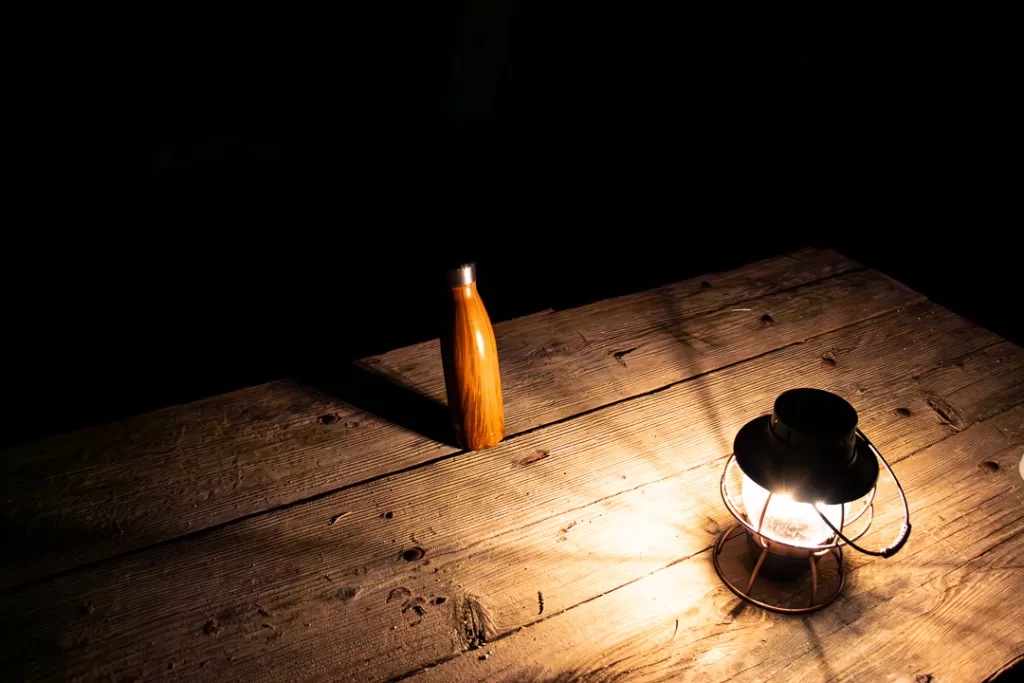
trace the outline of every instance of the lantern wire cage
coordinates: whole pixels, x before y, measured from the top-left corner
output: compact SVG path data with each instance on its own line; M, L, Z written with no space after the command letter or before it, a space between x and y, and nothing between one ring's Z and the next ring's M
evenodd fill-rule
M727 462L720 483L721 497L736 521L718 540L713 549L712 559L716 572L728 588L739 597L765 609L781 613L798 614L813 612L831 604L840 594L845 584L845 575L843 565L843 548L848 545L867 554L887 557L899 550L908 538L910 529L906 497L893 472L876 448L858 429L857 437L864 440L872 452L884 467L898 491L902 501L906 518L900 537L894 545L877 552L863 549L854 543L868 531L874 518L874 502L877 484L861 499L838 505L839 522L837 526L827 518L819 503L812 506L831 532L822 542L801 542L797 545L772 535L763 525L771 502L780 494L769 491L765 500L758 510L746 510L741 498L738 506L729 483L743 485L744 476L738 465L734 453ZM810 571L811 591L809 603L802 607L789 607L760 600L751 595L754 584L769 556L793 558L794 554L806 557ZM727 542L734 538L736 530L742 530L760 552L745 586L740 586L728 578L721 564L720 556ZM819 561L828 554L834 558L837 566L837 585L819 599Z

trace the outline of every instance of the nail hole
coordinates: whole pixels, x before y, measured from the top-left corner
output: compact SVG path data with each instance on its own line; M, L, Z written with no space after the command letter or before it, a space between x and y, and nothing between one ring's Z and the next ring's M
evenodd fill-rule
M320 417L319 420L320 423L326 425L330 425L338 421L338 417L333 414L325 414Z
M403 552L402 556L404 560L411 562L422 559L425 554L425 550L420 547L413 547Z
M901 407L894 410L895 414L900 417L910 417L912 413L909 409L904 407Z
M837 364L836 363L835 359L828 357L824 357L822 360L822 366L829 368L835 368Z
M762 326L769 326L774 325L775 322L771 315L767 313L760 317L760 322Z
M439 605L443 604L446 600L446 597L436 597L433 601L434 605Z
M980 463L980 467L984 469L985 471L993 473L999 471L999 464L995 462L991 461L984 461Z
M393 512L391 511L389 511L383 515L387 519L392 519L393 517Z

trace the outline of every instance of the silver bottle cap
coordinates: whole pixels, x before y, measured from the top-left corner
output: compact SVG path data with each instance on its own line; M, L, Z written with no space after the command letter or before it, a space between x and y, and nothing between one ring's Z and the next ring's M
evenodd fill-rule
M476 280L476 263L467 263L461 265L456 268L447 270L447 278L449 286L453 288L473 284Z

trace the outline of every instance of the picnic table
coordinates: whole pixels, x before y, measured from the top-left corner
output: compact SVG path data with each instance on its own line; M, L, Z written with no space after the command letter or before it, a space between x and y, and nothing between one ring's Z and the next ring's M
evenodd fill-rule
M401 680L983 681L1008 669L1024 657L1024 489L1018 467L1024 448L1024 350L879 273L830 250L805 249L738 268L567 310L550 310L496 324L506 417L506 439L487 451L463 451L446 439L442 364L436 339L348 364L329 360L318 378L289 378L2 450L3 546L0 592L6 680L376 681ZM769 612L743 602L727 589L712 568L712 547L732 521L718 485L737 431L787 389L806 386L834 391L855 406L863 430L891 463L909 499L913 531L906 547L889 560L847 552L845 589L835 604L799 617ZM882 545L894 535L901 512L894 497L880 498L866 544Z

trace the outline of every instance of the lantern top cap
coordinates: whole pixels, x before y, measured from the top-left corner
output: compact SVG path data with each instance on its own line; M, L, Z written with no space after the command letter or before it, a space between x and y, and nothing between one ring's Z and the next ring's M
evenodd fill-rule
M786 493L799 502L839 504L859 499L871 491L877 481L879 469L878 461L867 442L857 431L858 415L850 404L837 395L818 389L800 388L784 392L776 399L773 412L746 424L737 435L734 445L734 452L739 468L757 484L774 493Z
M828 437L837 436L848 438L856 428L858 421L858 416L854 408L838 395L818 389L802 388L789 390L779 395L775 402L773 412L780 424L785 426L792 431L806 436L821 435Z

